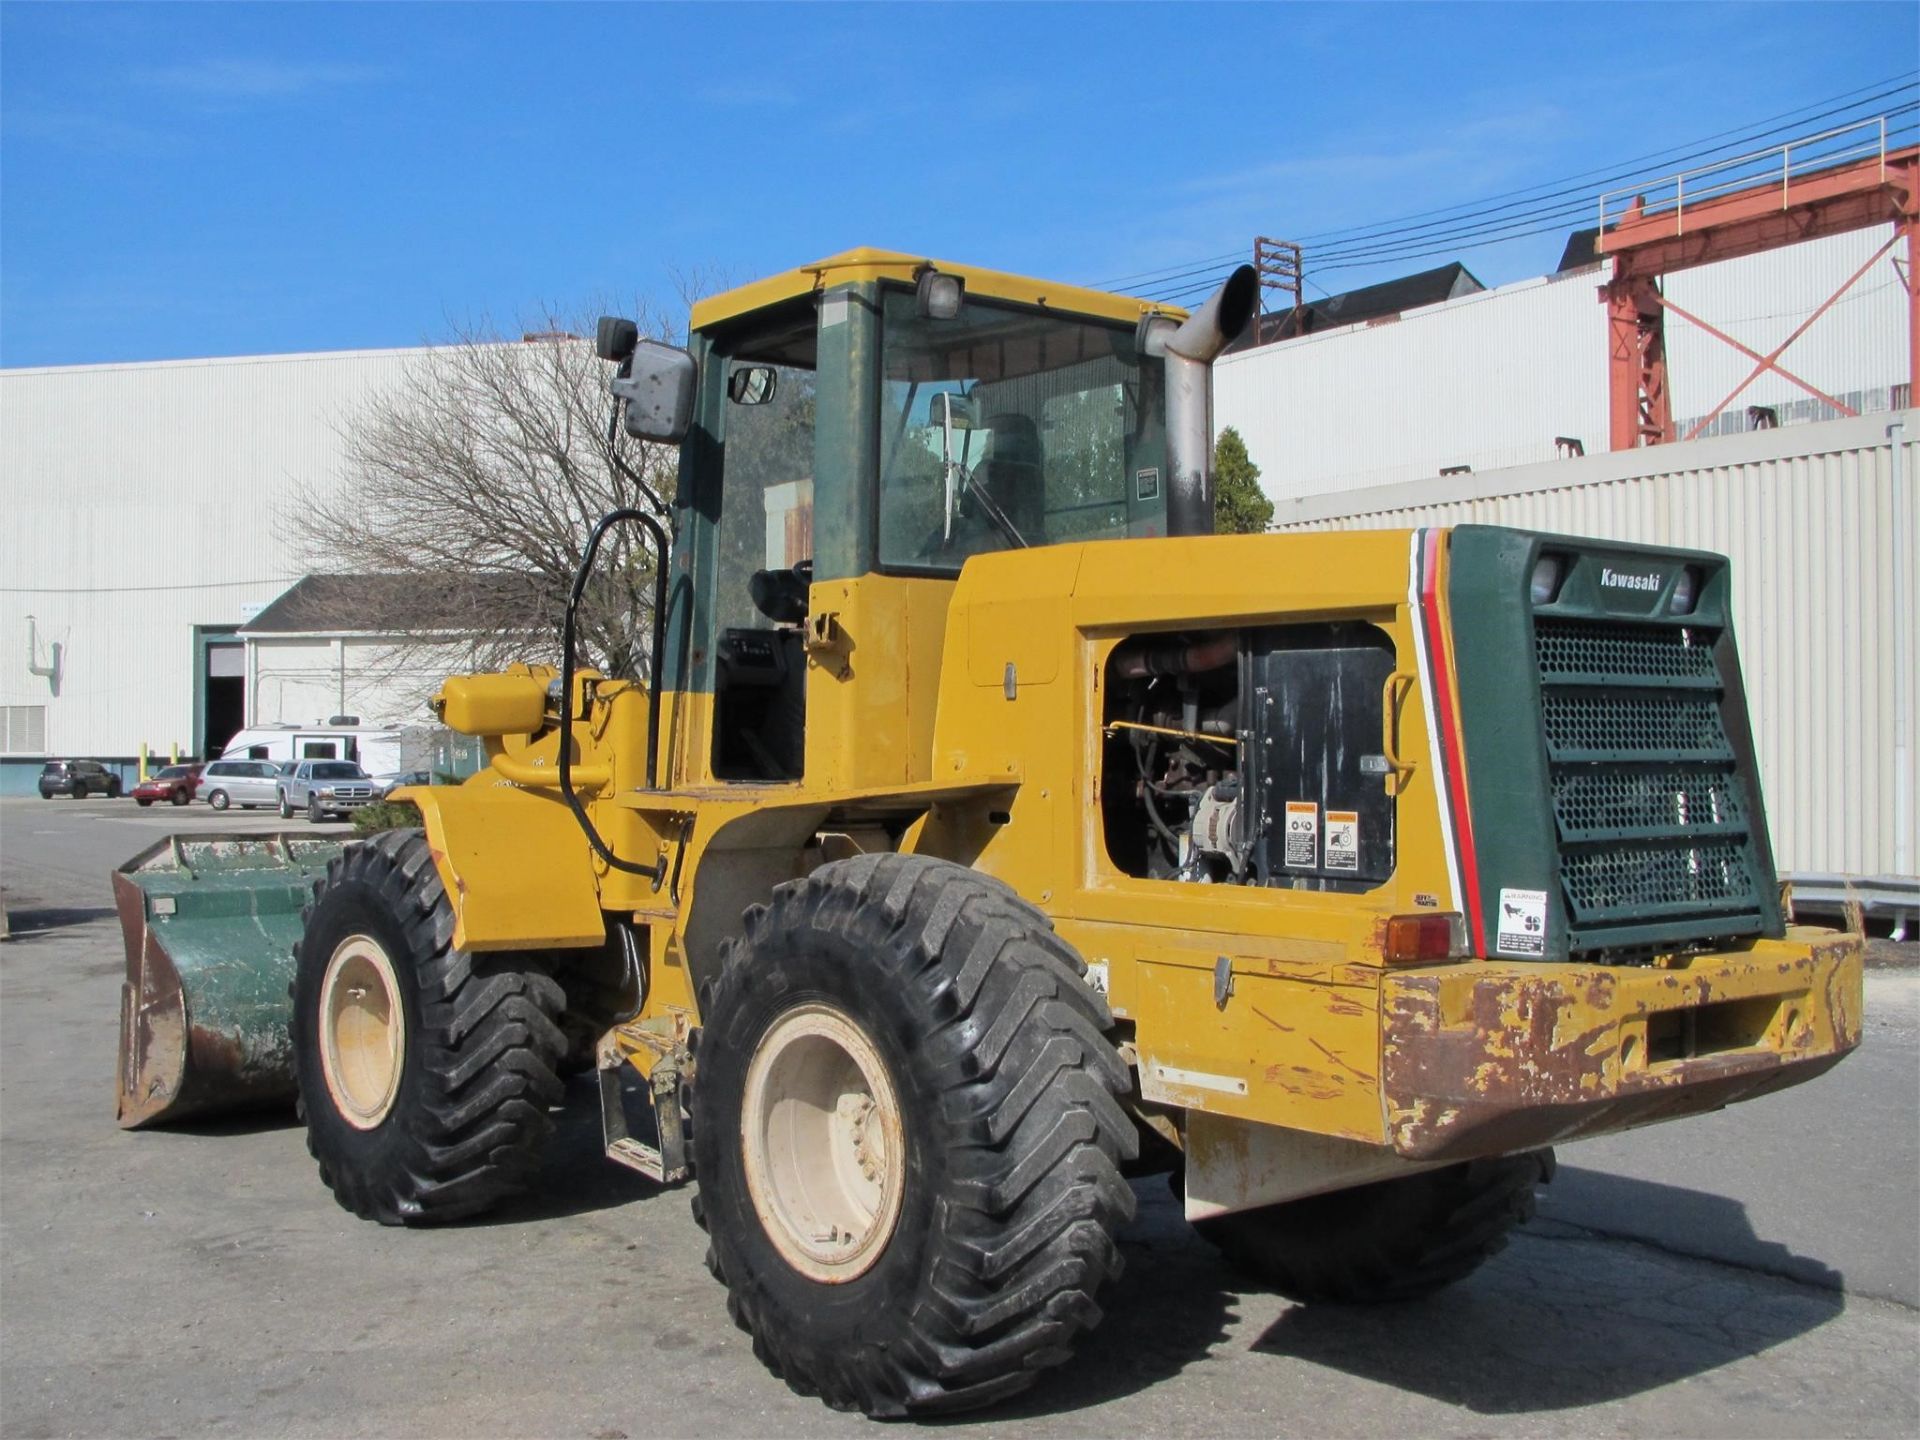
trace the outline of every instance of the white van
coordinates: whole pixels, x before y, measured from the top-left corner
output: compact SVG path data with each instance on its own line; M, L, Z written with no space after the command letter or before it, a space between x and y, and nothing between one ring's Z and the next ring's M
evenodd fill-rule
M272 761L278 763L311 759L357 761L369 775L401 770L401 732L396 729L319 725L304 727L288 725L246 728L233 735L218 758L225 760L243 759Z

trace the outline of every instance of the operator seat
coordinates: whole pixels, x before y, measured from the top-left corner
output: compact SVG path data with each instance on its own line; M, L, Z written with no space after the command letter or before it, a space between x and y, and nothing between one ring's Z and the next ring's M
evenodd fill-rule
M1006 412L991 417L986 424L992 435L991 447L975 478L1030 545L1044 543L1043 453L1038 424L1031 416L1017 412Z

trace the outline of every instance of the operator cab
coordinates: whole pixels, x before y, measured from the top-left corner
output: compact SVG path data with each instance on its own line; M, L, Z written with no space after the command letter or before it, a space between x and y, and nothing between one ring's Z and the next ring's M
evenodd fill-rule
M711 695L706 766L717 781L800 781L806 766L809 607L816 586L877 576L951 583L974 554L1067 542L1168 534L1167 373L1154 344L1180 317L1148 303L986 271L940 267L912 256L858 249L699 303L693 313L690 361L697 379L681 457L672 599L658 683L684 696ZM945 610L947 585L936 585L910 603ZM857 652L842 658L842 677L860 668ZM634 386L621 390L633 429Z

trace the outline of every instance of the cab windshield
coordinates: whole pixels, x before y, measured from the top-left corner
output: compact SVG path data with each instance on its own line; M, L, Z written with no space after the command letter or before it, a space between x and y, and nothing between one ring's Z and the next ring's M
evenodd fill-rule
M883 295L880 426L879 561L887 569L952 573L972 554L1053 543L1163 533L1164 405L1160 366L1137 355L1133 327L969 299L953 320L921 318L911 293L889 290Z

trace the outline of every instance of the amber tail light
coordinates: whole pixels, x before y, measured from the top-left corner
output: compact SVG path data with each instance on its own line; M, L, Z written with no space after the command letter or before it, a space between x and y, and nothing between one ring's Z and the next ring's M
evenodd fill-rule
M1464 956L1467 950L1464 917L1456 911L1393 916L1387 920L1383 956L1387 964L1404 965L1440 962Z

